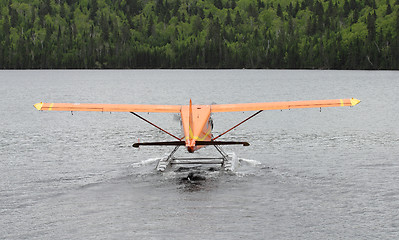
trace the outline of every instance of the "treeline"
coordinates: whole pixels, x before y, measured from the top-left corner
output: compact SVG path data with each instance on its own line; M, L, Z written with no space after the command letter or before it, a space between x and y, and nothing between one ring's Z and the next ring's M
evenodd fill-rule
M253 68L360 69L399 69L399 0L2 0L0 4L0 69L80 68Z

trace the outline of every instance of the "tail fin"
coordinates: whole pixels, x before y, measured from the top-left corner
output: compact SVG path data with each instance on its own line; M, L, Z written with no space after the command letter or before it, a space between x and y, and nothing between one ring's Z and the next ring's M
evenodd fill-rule
M189 140L191 141L193 139L194 135L193 131L194 127L193 125L192 106L192 102L190 98L189 111Z

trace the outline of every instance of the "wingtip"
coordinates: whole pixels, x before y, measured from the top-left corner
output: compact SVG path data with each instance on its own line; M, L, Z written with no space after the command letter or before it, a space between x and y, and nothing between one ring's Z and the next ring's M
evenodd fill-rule
M354 106L360 103L361 101L357 99L352 98L351 101L351 105Z
M43 102L38 103L34 104L34 106L37 110L41 110L43 105Z

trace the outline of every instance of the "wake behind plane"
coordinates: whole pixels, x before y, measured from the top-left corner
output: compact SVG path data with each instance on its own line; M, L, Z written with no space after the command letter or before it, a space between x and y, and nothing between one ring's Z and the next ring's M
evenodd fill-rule
M237 158L234 153L230 154L226 154L220 146L225 145L236 145L249 146L249 142L233 141L223 141L217 140L222 136L265 110L277 110L301 108L317 108L332 107L355 106L361 101L353 98L351 99L317 100L255 103L224 104L206 105L193 105L191 99L188 105L153 105L131 104L100 104L78 103L38 103L34 105L37 110L44 111L85 111L108 112L128 112L148 123L174 138L174 141L150 142L134 143L132 147L149 146L176 146L170 154L159 160L157 166L157 170L162 171L173 164L220 164L224 169L233 171L237 164ZM174 113L180 113L183 136L177 136L167 131L137 114L139 112ZM256 111L255 113L224 132L216 136L212 134L213 126L213 121L210 114L225 112L242 112L245 111ZM214 146L221 155L221 158L178 158L173 156L180 146L184 146L190 154L199 149L210 145Z

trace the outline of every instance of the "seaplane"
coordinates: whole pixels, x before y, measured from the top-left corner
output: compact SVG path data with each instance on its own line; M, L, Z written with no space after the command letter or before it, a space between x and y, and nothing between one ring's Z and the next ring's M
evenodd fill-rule
M102 104L80 103L47 103L41 102L33 105L37 110L42 111L79 111L102 112L128 112L172 137L175 141L136 142L132 146L136 148L143 146L174 146L173 151L159 160L156 167L158 171L162 172L172 165L181 165L188 164L193 165L216 164L226 171L234 171L238 164L238 157L233 153L226 154L220 146L227 145L236 145L249 146L249 143L244 141L220 141L219 138L257 115L263 111L268 110L278 110L304 108L315 108L355 106L361 101L352 97L351 99L317 100L253 103L225 104L201 105L193 105L191 98L188 105L155 105L133 104ZM179 113L183 136L177 136L169 132L139 115L140 112L171 113ZM245 119L220 134L215 137L212 132L213 126L212 114L224 112L243 112L246 111L255 112ZM183 145L190 154L202 148L208 146L214 146L221 156L218 158L180 158L174 157L174 153Z

